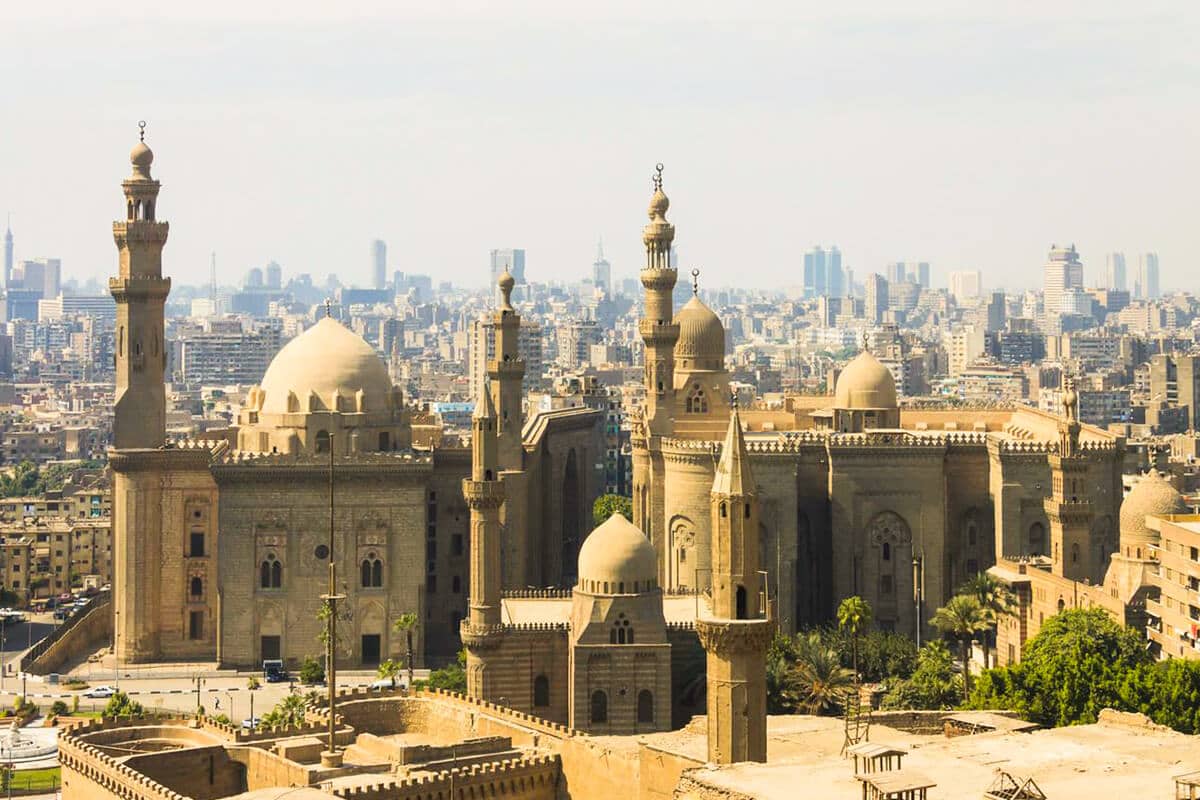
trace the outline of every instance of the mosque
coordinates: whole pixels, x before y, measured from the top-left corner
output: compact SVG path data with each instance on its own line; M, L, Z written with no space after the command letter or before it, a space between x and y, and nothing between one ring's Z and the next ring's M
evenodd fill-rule
M161 266L169 226L155 214L160 183L151 176L153 152L140 140L131 152L132 174L123 182L127 218L113 224L120 269L109 285L117 304L113 490L115 643L118 662L215 661L224 666L254 667L273 657L295 663L322 650L318 613L330 558L339 562L341 658L349 665L371 665L403 653L404 636L391 630L391 621L407 612L418 614L417 655L451 659L459 648L458 627L467 607L469 516L461 480L470 473L470 451L462 447L413 448L410 412L377 352L328 313L279 351L230 429L192 441L166 440L164 304L171 285ZM601 412L580 408L542 412L525 424L521 400L522 361L517 357L518 319L508 303L497 314L497 359L488 366L498 419L495 477L507 493L501 519L514 534L498 550L505 587L556 585L572 580L581 536L590 528L591 507L604 482L591 466L602 460Z

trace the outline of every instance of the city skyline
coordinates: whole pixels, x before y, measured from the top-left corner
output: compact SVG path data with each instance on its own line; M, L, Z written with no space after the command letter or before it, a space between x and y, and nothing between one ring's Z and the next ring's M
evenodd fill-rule
M171 181L172 242L165 256L181 284L205 284L211 251L219 253L219 281L233 283L250 267L277 260L288 274L337 272L347 284L371 285L363 244L376 238L391 242L388 270L425 273L464 285L481 284L486 251L510 241L528 249L531 282L587 272L598 235L617 278L641 268L638 209L655 162L663 160L680 230L681 268L700 267L707 285L797 286L805 248L836 241L858 279L900 259L929 261L937 286L954 270L981 269L986 286L1036 287L1048 244L1073 240L1081 251L1088 284L1097 284L1107 252L1157 252L1164 290L1181 285L1198 246L1183 189L1198 175L1193 154L1196 58L1189 48L1196 15L1135 12L1110 3L1006 14L931 4L905 12L760 9L752 20L713 4L689 20L674 6L606 8L606 17L527 3L506 14L473 5L466 19L431 9L392 11L381 5L334 11L302 2L282 21L268 11L218 4L201 23L179 9L142 9L132 28L122 7L102 2L66 23L30 7L12 14L13 39L0 64L44 63L9 94L12 137L0 160L20 258L59 256L71 278L105 275L112 265L107 230L94 220L112 217L108 196L121 176L110 159L144 117L164 180ZM507 58L482 58L482 44L501 36ZM1042 124L1050 113L1088 120L1087 126ZM752 153L750 157L714 160L713 153ZM1043 190L1054 181L1074 187L1065 193ZM314 45L328 38L334 45L318 57ZM85 74L69 69L77 61L95 65ZM609 51L625 54L617 66L605 61ZM730 58L705 58L717 44Z

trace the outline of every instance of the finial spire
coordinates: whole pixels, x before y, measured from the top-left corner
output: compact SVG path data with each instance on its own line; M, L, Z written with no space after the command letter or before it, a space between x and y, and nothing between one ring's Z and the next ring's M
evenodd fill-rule
M654 187L656 191L661 191L662 187L662 176L664 165L660 162L656 164L655 170L655 174L652 179Z
M326 313L326 317L329 318L332 316L331 310L332 304L331 298L327 297L324 302L325 309Z
M865 351L868 349L869 343L869 335L868 331L864 330L862 334L862 350Z
M697 268L694 268L691 270L692 280L693 295L698 297L698 277L701 271Z
M146 125L146 120L139 120L138 124L139 130L139 141L144 142L144 137Z

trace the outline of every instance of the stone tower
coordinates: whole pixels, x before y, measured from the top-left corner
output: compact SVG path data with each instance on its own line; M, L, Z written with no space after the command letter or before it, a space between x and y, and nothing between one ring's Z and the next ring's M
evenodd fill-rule
M520 358L518 346L521 320L510 301L516 279L507 270L497 279L502 299L501 306L494 314L495 358L487 365L495 409L498 413L499 464L501 469L515 471L523 469L522 435L522 382L525 370L524 361Z
M708 761L721 764L749 761L766 762L766 678L765 657L774 629L773 621L767 617L760 573L758 497L736 407L730 419L727 435L711 493L712 529L712 608L709 616L702 615L696 622L698 635L707 655L707 703Z
M132 174L122 183L126 204L126 219L113 223L113 234L119 253L118 275L108 282L117 307L116 334L116 387L114 409L114 447L119 450L159 448L165 441L164 330L164 304L170 289L170 279L162 276L162 250L168 235L168 223L156 221L156 204L160 183L151 177L152 151L144 144L144 123L138 142L131 151Z
M662 188L662 165L658 164L654 181L654 191L648 210L649 222L643 229L643 240L646 250L646 264L641 273L641 281L645 290L645 309L643 318L639 322L639 329L645 344L644 368L646 389L645 421L650 436L668 435L670 428L670 398L673 393L674 369L674 349L679 336L679 328L674 319L673 292L677 278L677 270L670 264L671 248L674 237L674 227L664 218L670 203Z
M163 517L163 475L170 459L162 447L165 441L164 332L164 307L171 281L162 275L161 253L169 232L167 223L157 221L155 208L160 183L151 177L152 152L144 142L144 127L131 153L132 174L122 183L126 204L126 219L113 223L113 236L119 252L118 275L108 282L116 303L116 387L113 429L114 447L109 460L114 472L113 505L115 640L117 659L124 663L153 659L160 654L159 610L161 606Z
M467 651L467 692L470 697L490 700L491 681L488 674L488 659L498 648L503 637L501 617L501 589L500 508L505 496L503 485L499 478L499 422L490 391L482 391L473 417L472 476L463 480L463 495L470 509L470 555L469 612L460 629L462 642Z
M1050 526L1050 538L1053 573L1069 579L1079 581L1097 577L1090 574L1090 532L1095 510L1089 500L1088 475L1088 461L1081 453L1079 440L1081 427L1078 417L1078 398L1072 379L1064 380L1063 396L1064 418L1059 424L1060 439L1058 452L1050 455L1051 479L1051 495L1043 502Z

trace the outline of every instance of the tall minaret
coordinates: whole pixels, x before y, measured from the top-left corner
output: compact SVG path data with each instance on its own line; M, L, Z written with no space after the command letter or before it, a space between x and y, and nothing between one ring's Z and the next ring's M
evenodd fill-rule
M491 391L485 389L481 394L473 418L472 461L472 476L463 480L463 493L470 510L470 554L469 613L460 626L461 639L467 651L467 692L469 696L482 699L494 699L489 696L493 681L487 675L488 657L499 644L503 631L501 620L501 592L500 507L504 499L504 488L498 476L499 460L498 416L493 403Z
M493 314L493 328L495 339L495 358L487 364L495 408L498 414L499 465L504 470L523 470L522 432L523 422L522 403L523 391L522 387L525 365L519 354L519 341L521 318L510 302L515 280L506 268L497 281L501 294L501 307Z
M641 281L645 290L645 314L639 322L639 329L645 344L644 362L646 391L645 418L649 436L660 436L669 433L670 411L668 400L673 391L674 371L674 349L679 336L679 327L674 323L673 292L678 272L670 263L670 254L674 236L674 226L667 222L665 216L670 203L662 188L662 164L658 164L653 181L654 191L648 210L649 222L643 229L643 240L646 250L646 264L641 273Z
M1090 578L1101 582L1104 575L1094 576L1090 574L1091 554L1091 527L1094 516L1094 510L1089 500L1088 479L1088 461L1081 453L1079 438L1081 427L1078 417L1078 397L1072 378L1064 378L1062 399L1064 418L1059 424L1059 450L1049 457L1051 472L1051 495L1044 500L1044 506L1050 525L1050 537L1053 573L1078 582Z
M116 337L116 388L114 408L113 443L117 450L159 448L165 442L165 395L164 304L170 289L170 278L163 278L161 254L168 235L168 223L156 221L155 209L160 183L151 177L152 152L144 142L144 123L140 123L139 141L131 151L132 174L122 184L126 202L126 220L113 222L113 236L119 251L119 276L110 279L109 287L117 306Z
M712 531L712 605L710 613L697 619L697 632L707 655L707 701L708 761L721 764L749 761L766 762L766 651L774 632L774 623L766 613L760 572L758 496L735 405L711 493Z

